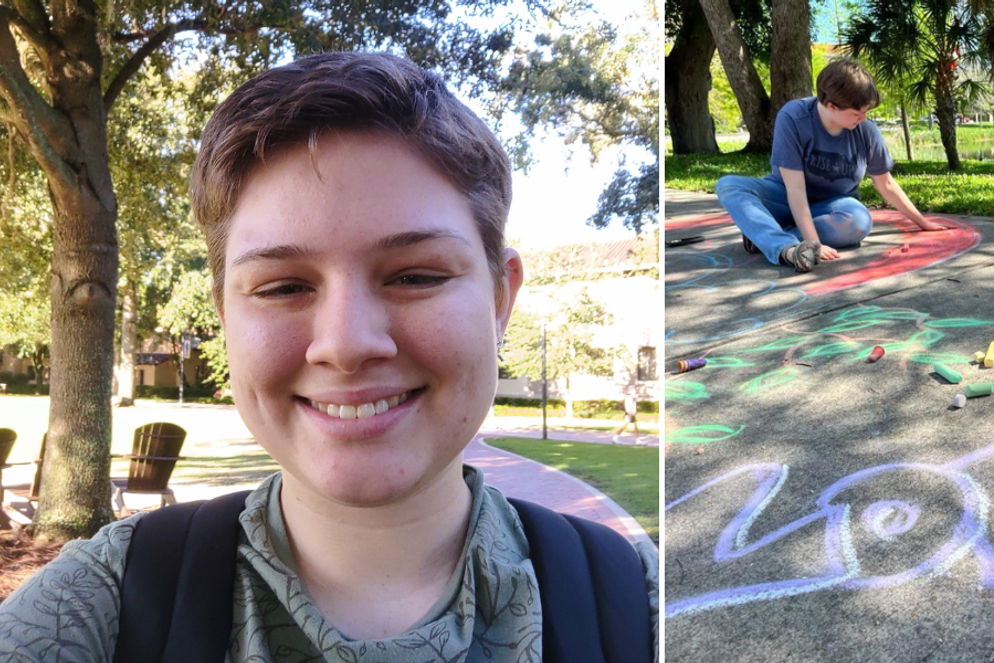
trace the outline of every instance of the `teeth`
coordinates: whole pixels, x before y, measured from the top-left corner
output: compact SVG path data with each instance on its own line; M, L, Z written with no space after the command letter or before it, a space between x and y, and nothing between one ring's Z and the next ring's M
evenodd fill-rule
M311 406L333 417L345 419L366 418L381 414L405 402L408 398L408 392L385 399L381 399L375 402L365 403L357 406L351 405L324 404L313 400L309 401Z

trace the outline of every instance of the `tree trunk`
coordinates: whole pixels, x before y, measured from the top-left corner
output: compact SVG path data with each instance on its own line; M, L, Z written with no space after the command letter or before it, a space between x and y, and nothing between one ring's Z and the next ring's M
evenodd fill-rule
M725 72L736 98L750 137L744 151L751 152L769 152L772 147L772 127L771 102L753 65L734 16L727 0L700 0Z
M564 396L566 407L566 416L567 420L572 421L574 416L573 400L570 383L571 383L570 376L568 373L565 379L565 385Z
M41 348L37 348L31 355L31 359L35 374L35 393L38 394L42 393L42 386L44 382L44 374L45 370L44 363L44 350Z
M708 97L712 82L710 71L710 64L715 51L715 44L702 9L696 2L685 10L681 25L669 55L665 59L665 104L674 154L709 153L718 153L714 122L709 110Z
M116 227L117 206L110 175L107 147L106 122L100 76L102 61L92 13L56 3L52 4L53 32L65 49L51 55L47 74L53 111L64 119L73 130L52 140L59 161L48 174L54 213L51 291L51 400L41 495L32 533L44 538L67 539L91 535L113 519L110 496L111 391L114 357L114 328L118 266ZM53 163L52 154L35 154L41 163Z
M902 123L902 127L906 149L907 157L908 161L914 161L913 155L908 114L905 103L902 102L900 106Z
M772 31L770 72L771 76L771 115L774 119L778 111L785 103L793 99L812 96L812 79L809 5L807 0L772 0Z
M120 406L130 406L134 404L135 391L134 386L135 364L135 354L137 347L137 291L135 283L128 278L122 294L122 313L121 350L116 369L119 401Z
M949 170L954 171L962 170L956 143L956 108L952 88L954 82L952 69L947 65L941 65L936 81L934 92L936 103L936 115L942 142L946 156Z

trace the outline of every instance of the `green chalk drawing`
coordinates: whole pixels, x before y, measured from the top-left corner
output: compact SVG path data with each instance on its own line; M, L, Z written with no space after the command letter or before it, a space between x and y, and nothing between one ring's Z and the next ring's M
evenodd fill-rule
M966 356L953 353L914 353L909 356L910 361L925 364L943 364L947 365L956 364L969 364L973 358Z
M834 321L844 321L855 317L859 317L880 311L882 307L874 305L867 305L843 310L834 317Z
M862 351L855 356L852 361L866 361L873 349L875 345L881 345L885 351L885 360L887 354L895 354L909 350L914 350L921 347L917 344L905 342L874 344L869 345Z
M928 347L944 338L946 334L932 329L918 331L909 338L908 342L912 344L917 344Z
M763 391L768 391L779 387L795 379L799 376L798 370L793 367L784 367L763 374L743 384L740 388L747 393L755 393Z
M828 334L831 333L844 333L866 328L881 324L881 321L877 319L860 320L844 322L819 330L820 333Z
M783 350L808 343L814 338L810 335L793 335L777 340L772 341L764 345L753 348L749 348L741 350L742 353L750 353L763 352L775 350Z
M980 320L965 318L947 318L928 321L922 323L926 326L932 328L947 328L966 327L988 325L994 324L992 321Z
M707 357L708 361L707 368L742 368L751 367L755 365L754 363L746 361L736 357Z
M664 386L664 399L669 400L687 400L709 398L705 384L687 381L667 381Z
M817 346L801 358L806 359L818 357L828 357L858 351L862 346L861 344L853 341L844 341L824 344Z
M668 433L664 436L664 443L693 444L708 444L728 439L740 434L746 426L742 425L735 429L724 426L713 425L699 425L684 427Z

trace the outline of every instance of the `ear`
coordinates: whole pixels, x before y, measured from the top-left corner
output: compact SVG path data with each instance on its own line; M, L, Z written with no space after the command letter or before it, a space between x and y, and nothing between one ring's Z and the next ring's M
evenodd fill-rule
M522 260L516 249L506 248L503 255L504 265L503 288L504 296L497 303L497 330L499 339L503 339L515 301L524 277Z

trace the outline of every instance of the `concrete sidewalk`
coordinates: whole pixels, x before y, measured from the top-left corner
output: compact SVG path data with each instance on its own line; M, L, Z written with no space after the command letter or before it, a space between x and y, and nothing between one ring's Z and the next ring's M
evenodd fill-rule
M969 385L994 380L994 370L972 362L975 351L987 351L994 338L994 218L947 218L957 229L940 233L919 233L891 212L875 211L875 229L861 247L802 276L743 251L740 234L710 195L665 192L666 240L695 235L704 241L666 250L666 403L665 502L666 658L683 661L970 661L994 659L987 626L994 595L994 546L989 529L994 492L993 397L971 398L961 410L949 405ZM707 367L680 375L672 372L677 357L706 357ZM952 385L934 371L936 363L960 373L963 381ZM875 345L886 350L879 362L866 363Z

